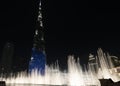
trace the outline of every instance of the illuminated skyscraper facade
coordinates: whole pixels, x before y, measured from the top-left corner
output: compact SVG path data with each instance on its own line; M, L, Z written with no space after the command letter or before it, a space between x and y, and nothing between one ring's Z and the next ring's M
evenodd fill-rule
M42 74L44 74L45 70L46 59L45 50L45 44L44 37L43 24L42 19L41 6L41 2L40 0L39 9L39 13L36 25L35 29L36 27L36 29L33 42L35 43L33 43L32 54L31 59L29 63L29 72L31 72L33 70L37 70Z

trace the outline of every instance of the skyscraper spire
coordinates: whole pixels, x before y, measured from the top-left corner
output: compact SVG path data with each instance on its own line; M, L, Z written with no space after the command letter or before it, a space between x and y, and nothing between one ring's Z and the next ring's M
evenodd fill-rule
M38 21L40 22L40 26L43 27L42 17L42 13L41 4L41 0L40 2L39 6L39 10L38 14L39 12L38 17Z
M34 42L33 47L38 49L44 52L45 52L45 48L44 44L45 46L44 37L43 24L42 19L42 15L41 6L41 2L40 0L39 8L38 17L36 25L36 29L35 27L36 31L35 29L34 41L33 39Z
M42 74L43 75L44 74L46 61L45 48L44 36L43 27L42 17L41 6L41 0L40 0L39 9L37 23L36 21L35 33L33 42L35 43L33 43L32 54L31 59L29 63L29 72L36 70Z

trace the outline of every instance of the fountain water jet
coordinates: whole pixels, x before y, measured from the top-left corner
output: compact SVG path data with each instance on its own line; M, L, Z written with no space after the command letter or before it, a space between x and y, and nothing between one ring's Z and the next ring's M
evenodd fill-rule
M45 70L45 75L41 75L41 73L36 70L31 70L33 71L29 74L26 72L22 72L17 74L17 76L13 76L13 74L11 74L12 76L7 78L1 77L0 76L0 81L6 81L7 84L33 84L55 85L65 85L72 86L70 85L77 86L90 86L92 85L97 86L101 86L99 80L99 79L103 78L104 79L110 79L110 78L115 82L120 81L120 77L117 73L111 72L111 68L115 67L114 66L109 57L111 56L104 54L102 50L100 48L98 51L98 56L96 56L98 65L98 67L97 73L94 68L88 64L88 66L84 68L85 70L83 71L82 67L81 67L79 59L75 60L74 57L75 56L69 56L68 61L68 72L64 72L60 71L58 63L54 66L55 65L49 66L46 65Z

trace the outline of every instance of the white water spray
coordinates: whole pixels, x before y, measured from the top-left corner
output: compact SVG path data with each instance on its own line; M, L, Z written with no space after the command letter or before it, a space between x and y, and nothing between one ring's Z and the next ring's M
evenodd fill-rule
M102 50L100 48L98 51L98 56L96 56L97 60L98 68L97 73L95 70L92 66L88 65L87 67L89 68L84 68L85 70L83 71L82 67L81 67L79 59L75 60L73 56L69 56L68 61L68 68L67 72L64 72L60 71L59 66L57 63L55 66L46 66L45 74L44 76L40 74L37 70L33 70L31 74L27 74L27 72L22 72L17 74L19 75L15 76L12 73L11 77L8 78L0 77L0 81L6 81L7 84L37 84L54 85L60 85L77 86L88 86L92 85L97 86L101 86L99 80L99 79L104 78L102 79L107 79L111 78L114 82L120 81L120 77L117 73L112 70L114 67L113 63L112 63L109 55L104 54Z

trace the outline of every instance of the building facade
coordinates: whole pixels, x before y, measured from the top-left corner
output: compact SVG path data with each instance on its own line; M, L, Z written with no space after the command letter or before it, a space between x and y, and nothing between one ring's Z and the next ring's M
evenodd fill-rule
M29 63L29 71L31 74L31 72L36 70L42 74L42 76L45 72L46 57L45 52L45 45L44 36L44 32L42 18L41 6L41 2L40 0L39 8L39 12L38 19L37 20L35 30L36 28L34 37L33 41L34 43L33 42L32 54L31 59Z

